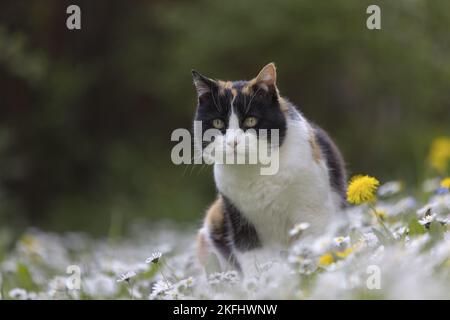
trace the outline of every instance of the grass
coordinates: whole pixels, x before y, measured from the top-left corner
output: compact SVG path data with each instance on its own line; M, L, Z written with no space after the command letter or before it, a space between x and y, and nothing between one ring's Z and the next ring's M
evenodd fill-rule
M438 188L438 180L428 180L422 189L414 191L415 197L408 194L397 181L380 186L377 203L371 207L363 205L348 209L349 227L314 239L304 235L305 223L290 233L297 238L286 253L255 259L251 253L248 259L254 268L243 277L233 271L220 272L213 255L207 268L208 274L197 263L195 252L195 226L181 226L162 222L154 224L137 223L124 237L117 239L94 239L82 233L55 234L30 228L7 250L11 238L6 231L0 233L0 294L2 299L331 299L411 299L450 299L450 234L449 230L450 206L450 192Z

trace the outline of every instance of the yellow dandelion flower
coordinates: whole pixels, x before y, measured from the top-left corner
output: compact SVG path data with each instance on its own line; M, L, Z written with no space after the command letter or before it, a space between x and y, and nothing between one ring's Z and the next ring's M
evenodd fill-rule
M375 201L376 198L375 193L379 185L379 181L375 178L367 175L363 176L359 175L352 178L348 187L347 192L347 201L354 204L360 204Z
M441 182L441 187L445 188L450 189L450 177L448 177L444 179Z
M334 258L332 254L330 253L326 253L320 257L318 263L321 266L326 266L332 264L334 262Z
M432 141L430 151L428 157L428 161L431 166L440 173L442 174L446 172L450 161L450 137L439 137Z

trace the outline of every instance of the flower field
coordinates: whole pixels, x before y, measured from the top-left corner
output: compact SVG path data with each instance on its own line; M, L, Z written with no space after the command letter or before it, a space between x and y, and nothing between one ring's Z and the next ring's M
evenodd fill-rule
M180 226L164 223L153 225L141 223L130 229L128 236L118 239L93 239L81 233L53 234L31 229L14 241L9 251L5 246L10 240L7 232L2 232L2 246L0 283L2 299L332 299L404 299L450 298L450 234L449 230L450 202L447 180L432 179L424 182L420 190L412 193L399 182L394 181L383 184L377 189L372 180L366 180L376 196L371 197L361 180L348 191L366 192L359 205L348 208L349 223L341 234L325 234L318 238L303 237L302 233L309 227L307 222L295 226L290 233L295 240L286 255L273 257L263 261L255 261L255 272L242 276L234 271L205 270L197 263L195 251L195 226Z

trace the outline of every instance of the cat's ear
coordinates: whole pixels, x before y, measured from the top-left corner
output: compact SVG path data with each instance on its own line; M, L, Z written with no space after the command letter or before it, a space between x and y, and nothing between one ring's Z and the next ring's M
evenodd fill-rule
M274 63L270 63L265 66L264 66L255 79L256 84L258 85L267 91L270 89L275 89L276 87L276 68Z
M217 82L200 74L200 73L194 70L191 71L195 88L196 88L197 94L199 98L204 95L208 93L212 92L213 89L217 88Z

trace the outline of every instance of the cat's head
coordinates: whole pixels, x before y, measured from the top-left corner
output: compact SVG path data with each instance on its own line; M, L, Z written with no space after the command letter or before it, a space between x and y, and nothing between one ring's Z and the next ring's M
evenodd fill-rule
M198 105L195 120L202 123L202 135L206 132L215 132L214 137L209 141L204 139L200 145L204 148L208 146L227 154L231 153L238 154L246 153L251 154L257 152L257 148L265 142L268 147L272 149L281 145L286 132L286 121L287 103L280 97L276 84L276 69L274 64L270 63L263 68L256 77L248 81L224 81L210 79L193 70L192 74L198 97Z

